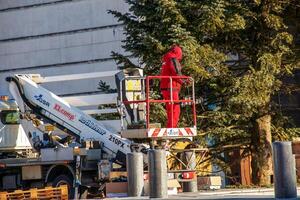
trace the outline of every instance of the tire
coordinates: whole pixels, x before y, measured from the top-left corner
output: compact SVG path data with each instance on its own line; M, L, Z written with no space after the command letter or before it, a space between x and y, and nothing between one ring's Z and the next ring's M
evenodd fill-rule
M68 187L68 193L69 199L73 199L75 195L75 188L73 186L73 182L72 178L68 177L70 176L64 175L60 175L54 179L52 183L53 188L54 187L58 187L62 185L67 185Z

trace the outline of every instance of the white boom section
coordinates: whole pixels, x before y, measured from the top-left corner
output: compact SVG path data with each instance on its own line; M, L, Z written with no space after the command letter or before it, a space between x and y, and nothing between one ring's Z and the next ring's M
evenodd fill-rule
M101 72L85 73L77 74L63 75L51 76L47 77L35 76L34 74L34 82L39 83L53 82L66 81L77 80L88 79L104 77L113 76L121 70L114 70L112 71L105 71Z
M82 106L100 105L107 104L116 104L117 102L117 93L112 93L108 94L104 94L86 95L76 96L60 97L64 100L70 104L77 107Z
M23 102L35 112L51 120L58 125L68 130L77 136L84 140L87 139L97 140L103 142L103 150L113 157L118 153L125 154L124 156L131 151L130 147L132 143L130 140L122 138L119 134L112 133L106 129L96 120L75 107L70 105L69 103L36 83L30 79L30 76L24 75L16 75L7 79L12 87L10 86L11 92L16 100L22 98ZM24 105L19 105L21 112L25 112Z
M90 115L93 114L105 114L112 113L116 113L119 111L115 108L110 108L112 109L104 109L98 110L100 109L87 110L83 110L83 112Z

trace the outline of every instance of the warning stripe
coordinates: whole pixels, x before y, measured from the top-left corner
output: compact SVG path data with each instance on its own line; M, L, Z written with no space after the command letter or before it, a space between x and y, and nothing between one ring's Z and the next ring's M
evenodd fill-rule
M160 137L165 136L167 136L167 129L166 128L162 128L162 130L161 128L158 136Z
M179 136L183 136L183 131L182 133L181 129L179 129Z
M160 129L159 128L155 128L153 134L152 132L152 137L157 137L160 131Z
M194 128L151 128L153 129L149 129L148 133L148 137L185 137L196 136L196 129Z
M197 136L197 132L196 128L192 128L191 131L191 135L193 136Z
M189 135L193 135L193 133L191 129L190 128L186 128L187 134Z

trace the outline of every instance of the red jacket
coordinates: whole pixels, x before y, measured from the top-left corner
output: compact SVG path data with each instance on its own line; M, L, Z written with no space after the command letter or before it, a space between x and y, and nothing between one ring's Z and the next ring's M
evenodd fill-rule
M172 49L163 56L163 62L160 75L163 76L180 76L182 75L181 70L182 66L181 68L180 62L182 58L182 51L180 47L178 46L174 46ZM160 86L161 90L170 90L170 79L164 79L166 78L162 79L161 80ZM173 90L180 90L181 86L183 83L184 82L180 79L173 79L172 84L172 85Z

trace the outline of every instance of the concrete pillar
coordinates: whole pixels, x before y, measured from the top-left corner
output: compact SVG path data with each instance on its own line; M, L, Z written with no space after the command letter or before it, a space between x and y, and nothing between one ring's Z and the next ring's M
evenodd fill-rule
M296 173L295 162L295 158L292 152L291 142L274 142L273 145L273 154L274 176L274 183L275 195L275 199L296 199L297 197Z
M194 151L186 151L188 152L184 152L185 160L186 160L187 168L188 169L194 170L196 167L196 156ZM196 180L192 180L188 182L184 182L182 183L183 188L183 192L196 192L198 191L197 184L197 180L195 176L195 178Z
M138 197L142 196L144 184L144 178L143 180L144 175L143 166L143 154L139 152L132 152L134 153L129 153L127 154L127 158L126 160L127 164L126 169L127 167L128 187L128 196L131 197Z
M166 151L161 149L157 150L150 149L148 153L149 155L149 188L150 198L167 198L168 196L167 191L168 193L167 181L168 177L167 176L167 170L166 155Z

